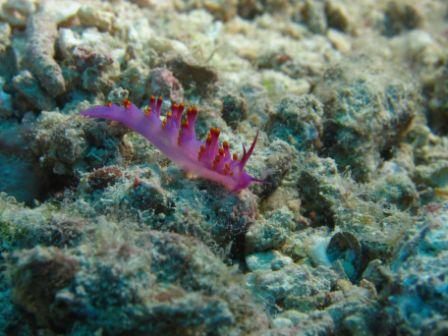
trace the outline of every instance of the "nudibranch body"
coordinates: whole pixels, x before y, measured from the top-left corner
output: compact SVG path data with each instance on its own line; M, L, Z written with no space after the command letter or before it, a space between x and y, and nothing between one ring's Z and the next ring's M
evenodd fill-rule
M143 136L166 155L171 160L189 172L221 184L231 191L238 191L247 187L252 183L262 181L251 176L244 170L245 165L253 152L258 138L258 132L248 151L243 144L243 154L240 160L237 154L231 154L229 142L225 141L220 144L218 139L221 131L217 128L211 128L205 142L197 141L195 131L195 124L198 110L194 107L188 108L184 120L182 116L185 108L184 104L172 104L171 109L166 115L165 119L161 120L161 114L163 99L151 97L149 107L143 112L128 100L124 100L123 106L109 103L104 106L96 106L88 109L80 114L88 117L101 118L120 122Z

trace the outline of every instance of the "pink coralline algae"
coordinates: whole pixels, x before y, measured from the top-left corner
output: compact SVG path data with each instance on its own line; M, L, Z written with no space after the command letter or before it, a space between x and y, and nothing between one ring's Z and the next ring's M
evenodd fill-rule
M239 159L237 153L231 154L229 142L225 141L220 145L218 140L220 133L219 128L211 128L204 143L196 139L195 126L197 111L196 107L187 108L186 118L181 119L185 108L183 104L173 104L163 120L160 119L163 101L161 97L157 99L151 97L149 107L143 112L128 100L124 100L123 107L110 103L104 106L96 106L88 109L80 114L88 117L108 119L122 123L136 132L142 135L174 162L182 167L187 171L204 178L214 181L223 185L228 189L235 192L247 187L252 183L259 183L263 181L250 176L244 169L245 165L253 152L258 138L258 132L248 151L243 144L243 156Z

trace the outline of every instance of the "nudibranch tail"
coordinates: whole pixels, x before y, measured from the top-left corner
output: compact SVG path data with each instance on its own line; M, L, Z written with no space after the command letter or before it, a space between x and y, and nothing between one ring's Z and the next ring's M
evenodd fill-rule
M80 114L89 117L102 118L120 122L142 135L163 152L166 156L186 170L208 179L222 184L231 191L238 191L247 187L252 183L260 183L264 182L251 176L243 169L254 151L258 138L258 131L248 151L243 145L243 154L240 160L235 152L232 156L230 149L230 145L227 141L219 142L220 131L217 127L211 128L204 143L196 139L195 127L198 111L195 106L189 107L184 115L185 108L184 104L172 103L171 108L166 114L165 118L161 119L163 101L162 97L156 98L152 96L146 109L142 111L128 100L124 100L122 106L109 103L104 106L96 106L86 110Z
M249 149L250 150L246 152L246 149L244 145L243 146L243 154L242 158L240 162L240 168L243 169L252 154L254 150L258 139L259 133L259 131L257 131L256 135Z

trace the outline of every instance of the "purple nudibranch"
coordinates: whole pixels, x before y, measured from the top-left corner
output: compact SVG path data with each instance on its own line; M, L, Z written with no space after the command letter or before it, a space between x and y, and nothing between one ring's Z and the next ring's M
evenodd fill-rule
M219 141L220 129L211 127L205 142L197 141L195 131L195 124L198 110L194 106L187 109L186 118L182 120L182 114L185 108L184 104L177 104L173 103L164 120L160 119L163 101L162 97L157 98L151 97L149 107L143 112L128 100L124 100L122 106L109 103L104 106L95 106L80 113L84 116L95 118L102 118L119 122L125 125L143 136L166 155L172 161L182 167L187 171L204 178L214 181L223 185L228 189L235 192L247 187L252 183L259 183L264 182L251 176L243 169L254 150L258 137L258 132L248 151L243 144L243 154L240 160L236 153L230 154L230 144L225 140L220 147Z

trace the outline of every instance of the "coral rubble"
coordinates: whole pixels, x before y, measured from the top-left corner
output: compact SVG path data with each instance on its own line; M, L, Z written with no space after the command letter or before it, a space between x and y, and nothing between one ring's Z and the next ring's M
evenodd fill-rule
M0 335L8 335L364 335L447 335L448 219L448 4L442 0L228 0L0 0ZM194 118L195 138L217 141L213 151L200 153L200 141L187 148L208 167L206 173L193 175L199 168L183 170L172 162L182 162L177 141L188 140ZM242 163L245 174L263 181L238 185L229 180L220 185ZM149 130L154 120L158 127L156 146L131 129ZM113 120L85 118L80 115L86 109L91 116L113 112ZM182 122L182 103L194 107ZM256 150L239 147L257 138ZM152 113L152 120L135 106ZM220 176L211 180L208 169ZM177 146L163 146L172 139Z

